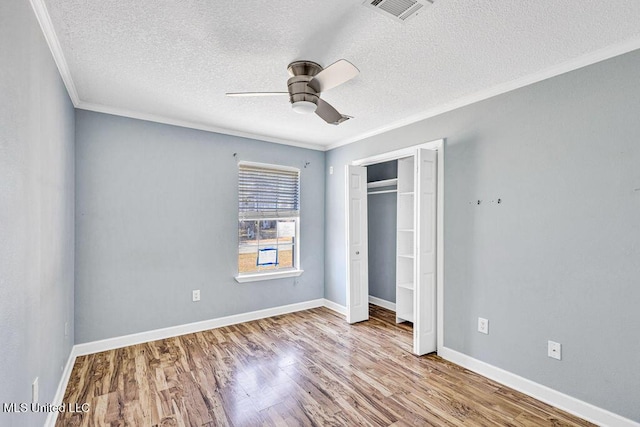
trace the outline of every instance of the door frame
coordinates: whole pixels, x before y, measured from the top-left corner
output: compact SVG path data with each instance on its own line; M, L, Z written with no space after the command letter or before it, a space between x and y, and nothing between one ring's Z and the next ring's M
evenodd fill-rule
M365 166L415 155L417 149L428 149L437 151L437 194L436 235L436 246L437 250L436 259L436 314L437 352L440 353L444 344L444 166L445 148L444 139L440 139L428 142L352 161L348 164L358 166ZM347 318L349 318L348 310L350 306L349 294L345 288L347 307ZM345 229L345 238L348 239L349 225L348 220Z

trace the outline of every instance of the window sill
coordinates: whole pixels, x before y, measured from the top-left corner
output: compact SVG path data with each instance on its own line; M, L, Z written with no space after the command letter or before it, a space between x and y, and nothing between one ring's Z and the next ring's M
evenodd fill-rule
M235 280L240 283L269 280L273 279L277 279L291 277L296 277L301 275L305 271L298 269L296 270L291 270L275 272L263 273L251 274L247 274L235 276Z

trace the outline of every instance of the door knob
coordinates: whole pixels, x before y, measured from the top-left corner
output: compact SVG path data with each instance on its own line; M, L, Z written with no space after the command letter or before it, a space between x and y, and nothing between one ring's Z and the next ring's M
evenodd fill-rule
M358 251L356 251L356 255L359 255L360 252Z

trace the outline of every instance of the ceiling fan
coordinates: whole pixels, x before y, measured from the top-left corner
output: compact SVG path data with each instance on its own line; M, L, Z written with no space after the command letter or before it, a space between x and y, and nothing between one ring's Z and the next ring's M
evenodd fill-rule
M304 60L291 62L287 68L291 77L287 80L288 92L247 92L225 93L231 97L266 96L288 95L294 112L305 114L314 112L329 124L337 125L353 117L342 114L320 97L321 93L340 85L354 78L359 74L359 70L347 60L341 59L325 68L314 62Z

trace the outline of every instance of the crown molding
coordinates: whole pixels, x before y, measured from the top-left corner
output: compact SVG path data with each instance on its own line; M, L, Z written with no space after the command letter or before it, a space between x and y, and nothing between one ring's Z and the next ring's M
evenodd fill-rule
M43 0L30 0L31 5L44 36L68 93L74 106L77 107L80 102L77 90L71 76L67 61L66 61L47 8Z
M75 108L160 123L193 129L264 141L319 151L326 151L326 146L318 144L309 143L257 134L181 120L158 115L140 112L82 101L79 96L68 65L44 0L29 0L46 41L71 100Z
M640 38L635 38L581 56L532 74L476 92L472 94L400 120L354 137L345 139L329 145L324 149L327 151L362 140L424 120L503 94L507 93L556 76L563 74L640 49Z
M246 132L220 127L212 126L194 122L166 117L164 116L134 111L121 108L108 106L80 101L76 108L84 110L114 115L159 123L193 129L222 134L264 141L319 151L325 151L326 147L321 145L301 142L280 138Z
M133 118L211 132L265 141L320 151L327 151L403 127L460 108L572 71L636 50L640 48L640 38L634 38L581 56L532 74L476 92L472 94L427 110L353 137L344 139L328 145L307 143L208 125L156 115L81 101L46 6L43 0L29 0L68 93L75 108Z

